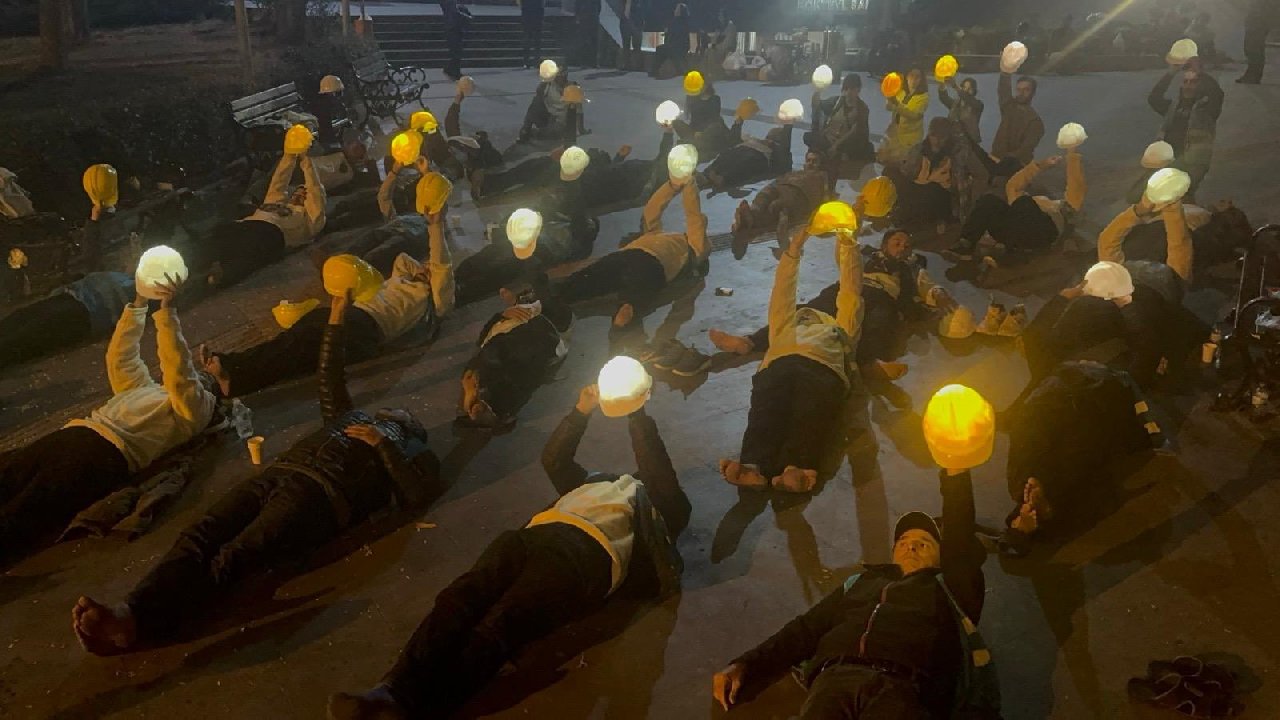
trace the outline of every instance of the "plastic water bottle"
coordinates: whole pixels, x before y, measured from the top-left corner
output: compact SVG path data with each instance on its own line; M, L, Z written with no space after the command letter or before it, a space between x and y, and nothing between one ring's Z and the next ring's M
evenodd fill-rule
M240 440L246 440L254 435L252 423L252 412L239 398L232 400L231 417L231 421Z

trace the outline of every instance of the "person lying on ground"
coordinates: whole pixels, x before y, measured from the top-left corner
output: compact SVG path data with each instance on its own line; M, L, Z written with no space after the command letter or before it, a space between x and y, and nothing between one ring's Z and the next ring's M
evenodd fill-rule
M284 154L278 164L272 176L262 205L250 215L238 221L217 225L205 241L198 241L183 255L192 269L207 273L207 283L212 286L226 287L240 281L254 272L281 259L287 251L310 244L326 225L326 192L311 158L305 155ZM304 184L291 190L290 183L295 170L299 165L302 171Z
M896 209L896 216L900 223L911 228L932 227L940 237L956 219L955 210L968 193L968 187L972 180L966 161L968 156L963 144L955 138L955 124L947 118L935 117L930 121L925 139L909 152L892 175L898 177L894 185L900 189Z
M514 423L516 414L538 388L550 379L568 353L567 337L573 321L573 310L550 295L546 276L531 272L508 284L499 293L506 309L490 318L479 334L476 353L467 364L462 376L458 418L465 424L488 428L506 428Z
M799 716L803 718L906 718L999 717L999 692L991 657L976 629L983 611L985 582L982 567L986 553L975 537L975 510L969 470L956 469L939 471L942 506L942 528L925 512L913 511L901 517L894 528L893 564L870 564L805 613L789 622L770 638L737 658L713 677L713 698L727 709L738 702L740 693L755 694L792 667L808 694Z
M1151 450L1162 442L1159 427L1152 421L1143 394L1126 372L1092 361L1070 361L1059 364L1023 395L1005 415L1010 438L1006 475L1013 508L1006 518L1002 545L1012 554L1025 554L1033 538L1062 538L1063 533L1083 530L1099 519L1099 509L1117 499L1120 478L1107 473L1108 464L1129 455Z
M788 238L791 223L805 220L831 195L825 163L820 153L810 150L805 154L804 167L800 170L787 173L757 192L749 203L743 199L735 211L732 228L734 257L740 259L744 256L748 241L758 232L777 231L780 245Z
M861 88L861 77L856 72L844 75L840 95L823 100L820 91L815 91L811 99L812 129L803 136L806 146L824 159L824 167L828 176L827 190L833 193L837 180L844 179L854 183L859 178L864 167L875 160L874 149L869 139L869 109L859 95Z
M375 718L447 717L486 686L523 647L571 622L598 610L615 596L660 600L678 591L683 564L674 543L687 524L692 510L655 423L641 406L626 416L638 470L632 475L586 471L574 458L599 399L595 385L581 390L577 403L550 437L542 455L542 464L559 497L553 506L534 516L524 529L502 532L481 555L473 567L437 595L434 606L410 639L393 667L375 688L360 694L336 693L329 698L328 717L332 720L371 720Z
M1008 250L1027 251L1043 250L1071 232L1076 214L1082 209L1087 191L1082 155L1073 148L1066 150L1066 190L1064 199L1058 200L1045 196L1032 196L1026 191L1029 184L1043 170L1057 166L1064 160L1057 155L1027 164L1006 182L1004 199L990 193L979 197L962 227L960 240L945 253L953 259L971 260L980 240L986 235ZM987 170L995 178L998 171L993 165Z
M183 531L176 543L133 589L123 603L109 606L83 595L72 609L72 629L85 650L97 655L115 655L168 641L200 612L216 606L251 575L304 561L310 552L378 512L390 507L418 508L444 490L438 460L427 445L427 430L405 409L383 409L372 415L355 409L345 381L344 317L351 300L334 296L319 353L319 397L323 427L293 445L257 475L238 484L213 505L204 517Z
M643 211L643 232L619 250L612 252L566 278L559 288L560 299L571 304L598 297L616 294L620 302L611 322L615 328L627 327L653 309L659 293L683 274L704 272L710 252L706 232L707 218L702 213L696 185L689 180L668 179L651 196ZM681 195L685 218L685 232L665 231L662 225L663 212L677 193Z
M1253 234L1254 230L1246 214L1229 200L1223 200L1206 207L1182 203L1182 213L1191 243L1190 257L1192 278L1220 264L1238 261L1254 244ZM1108 258L1114 258L1119 251L1126 263L1136 260L1148 260L1160 263L1168 263L1170 246L1169 240L1170 234L1165 225L1164 212L1154 212L1148 209L1136 210L1141 204L1141 196L1133 208L1138 222L1126 230L1129 221L1118 218L1104 230ZM1179 241L1175 236L1175 246Z
M763 140L742 135L742 121L738 120L730 131L732 137L738 142L720 153L698 176L698 187L711 188L713 194L759 180L778 177L790 171L792 166L791 145L793 124L788 121L768 131Z
M1139 201L1121 211L1098 236L1098 260L1124 264L1126 259L1125 244L1126 238L1137 225L1158 217L1163 223L1165 246L1162 260L1186 282L1191 282L1194 263L1194 246L1183 203L1176 201L1160 205L1153 204L1145 193Z
M543 223L532 256L522 259L518 257L507 235L505 225L493 228L490 233L488 244L459 263L455 271L457 305L464 305L492 295L525 273L543 274L563 264L585 259L590 256L599 230L599 221L595 218L586 218L576 221L564 219L557 215Z
M864 379L870 381L893 381L905 375L908 366L895 360L895 349L907 323L935 310L947 311L956 307L956 302L945 288L934 283L925 269L925 258L913 252L910 236L905 230L887 229L878 250L862 246L862 305L864 309L855 356L857 365ZM770 351L770 327L766 326L747 336L737 336L716 328L709 330L710 341L720 350L740 355ZM837 302L840 286L838 282L826 287L808 303L800 306L833 316L837 314Z
M370 252L380 254L411 238L416 245L423 233L430 239L426 258L420 262L402 251L395 256L392 272L372 299L357 302L345 316L345 357L355 364L378 356L387 346L425 321L435 326L454 306L454 282L451 255L445 235L444 205L451 189L447 179L430 172L419 181L419 215L404 217L397 216L390 200L390 189L395 183L393 171L384 182L380 203L387 219L382 228L393 245L383 245ZM324 309L315 308L274 338L239 352L217 353L203 345L198 349L199 361L204 369L216 378L224 396L240 397L284 381L315 372L319 350L328 330Z
M739 460L721 459L719 465L722 475L731 484L754 489L772 488L793 492L809 492L817 485L817 470L830 446L843 431L844 406L852 384L853 358L863 317L861 256L852 233L839 233L835 245L839 279L835 316L811 308L798 308L796 298L800 259L809 234L807 226L796 230L786 251L780 256L769 306L769 347L752 382L751 402Z
M170 278L156 289L161 298L160 309L153 314L162 382L156 382L140 354L140 343L146 324L150 301L140 295L123 309L106 350L106 363L112 398L85 418L72 420L66 426L23 447L0 456L0 567L23 557L64 526L82 509L130 483L132 476L221 420L214 383L195 369L173 302L182 284Z

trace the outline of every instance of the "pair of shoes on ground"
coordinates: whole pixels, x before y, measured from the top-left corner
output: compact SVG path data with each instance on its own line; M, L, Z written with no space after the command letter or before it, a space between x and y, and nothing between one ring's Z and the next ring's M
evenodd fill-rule
M993 302L989 305L986 315L976 328L976 332L989 336L1014 337L1021 335L1027 323L1027 313L1023 304L1017 304L1011 311L1007 311L1002 304Z
M756 490L765 490L772 489L785 492L800 494L812 492L817 484L817 471L810 469L802 469L793 465L787 466L780 475L767 480L760 472L757 466L738 462L733 460L723 459L720 463L720 472L727 482L738 487Z
M687 347L673 338L644 354L640 359L642 363L649 364L655 369L669 372L680 377L691 377L699 375L707 371L711 364L711 358L692 347Z
M1244 707L1235 699L1236 681L1234 674L1224 667L1192 656L1182 656L1170 661L1152 661L1148 665L1146 678L1130 678L1127 685L1127 691L1131 699L1159 708L1175 711L1189 717L1202 718L1228 718L1238 716Z

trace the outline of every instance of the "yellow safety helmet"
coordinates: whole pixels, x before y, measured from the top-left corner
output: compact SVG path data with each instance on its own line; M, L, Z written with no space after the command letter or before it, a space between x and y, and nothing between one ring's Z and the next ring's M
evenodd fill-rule
M416 209L420 214L427 215L439 213L444 207L452 191L452 183L444 176L436 172L429 172L420 179L416 187Z
M813 215L809 223L808 232L812 235L827 235L839 231L852 231L857 229L857 216L853 208L847 203L840 201L828 201L819 206Z
M423 134L415 130L406 130L396 135L391 141L391 155L398 162L406 166L414 165L421 154L423 142Z
M87 168L83 176L83 188L93 203L103 207L114 207L118 202L118 178L117 171L109 164L96 164Z
M426 133L436 132L438 128L438 121L431 112L424 110L413 112L410 119L410 129Z
M953 384L944 387L935 393L927 405L922 422L925 439L934 460L940 467L950 469L969 469L985 463L992 455L995 426L995 415L992 407L982 395L963 385Z
M890 98L895 97L902 91L903 85L903 78L898 72L890 72L882 78L881 91L885 98Z
M285 330L289 329L305 315L315 309L320 303L319 299L312 298L296 303L281 299L279 304L273 307L271 312L278 324Z
M886 217L894 208L897 198L897 192L896 187L890 178L883 176L878 176L867 181L861 189L860 194L863 204L863 211L868 217L879 218Z
M301 155L306 153L310 148L313 142L314 136L310 129L304 125L300 124L295 124L285 133L284 144L284 153L292 155Z
M935 77L940 81L944 81L956 75L959 68L958 61L953 55L945 54L938 59L935 64Z
M701 93L705 86L705 81L702 75L699 71L690 71L684 76L683 83L683 87L687 95L697 95Z
M342 297L350 290L355 301L362 302L372 299L379 291L383 283L383 279L380 273L361 258L347 253L330 257L325 263L322 269L322 275L325 289L331 296Z
M741 100L738 105L735 114L735 119L744 121L755 117L760 111L759 103L750 96Z

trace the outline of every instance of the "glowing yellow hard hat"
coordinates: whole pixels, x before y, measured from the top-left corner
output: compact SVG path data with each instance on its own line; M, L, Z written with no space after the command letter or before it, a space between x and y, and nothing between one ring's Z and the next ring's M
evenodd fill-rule
M949 469L969 469L985 463L991 456L994 442L995 418L991 405L977 392L963 385L953 384L942 388L930 399L923 417L923 433L934 461L941 467Z
M903 85L903 78L898 72L891 72L884 76L881 85L881 92L887 98L895 97L902 91Z
M627 356L617 356L608 361L599 372L597 384L601 413L608 417L623 417L642 408L651 394L652 379L641 363Z
M566 86L562 94L563 101L570 104L581 104L585 102L585 95L580 85L572 84Z
M312 298L296 303L284 300L272 308L272 315L281 327L286 330L290 328L305 315L315 309L320 303L319 299Z
M93 203L103 207L114 207L118 202L118 176L116 170L109 164L96 164L87 168L83 176L83 188Z
M699 160L696 147L691 144L681 144L674 147L669 151L667 161L669 176L675 180L685 180L693 175Z
M416 187L416 208L419 213L425 215L439 213L444 207L452 191L452 183L440 173L430 172L423 176L419 181Z
M410 129L425 133L437 132L438 127L438 121L431 112L425 110L421 110L413 113L410 118Z
M949 54L941 56L936 62L934 70L935 77L940 81L948 79L955 76L958 72L959 66L957 59Z
M739 120L748 120L757 115L760 111L759 103L754 99L749 96L740 101L736 109L735 118Z
M301 155L306 153L310 149L314 137L310 129L301 124L295 124L286 132L284 142L284 153L294 155Z
M863 211L869 217L882 218L887 216L895 206L897 198L896 186L889 177L879 176L866 181L859 194L863 201Z
M696 95L700 94L705 86L705 81L702 75L699 71L690 71L684 76L683 83L683 87L687 95Z
M404 166L412 166L421 154L423 142L423 134L415 130L406 130L396 135L391 141L391 153L393 158Z
M354 300L361 302L371 300L379 291L383 283L383 279L380 273L361 258L348 254L331 256L325 263L322 269L322 275L325 289L330 295L341 297L351 290Z
M157 285L168 282L169 277L180 283L188 277L188 269L180 253L169 246L159 245L148 249L140 256L135 273L135 284L138 294L149 299L160 299Z
M832 84L834 78L832 69L827 65L823 64L818 66L813 72L811 76L811 81L815 89L822 90L828 87Z
M808 231L810 235L827 235L839 231L852 231L857 229L857 220L856 213L850 205L841 201L829 201L819 206L810 220Z
M804 107L800 100L796 98L792 98L786 100L781 103L778 111L777 117L780 122L787 123L803 119L804 113Z

